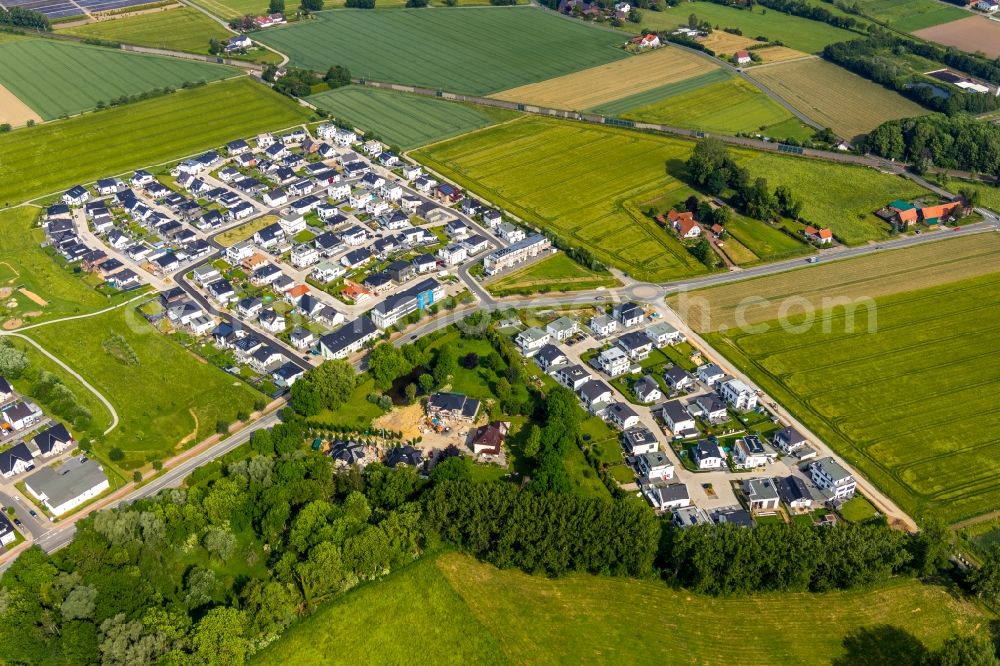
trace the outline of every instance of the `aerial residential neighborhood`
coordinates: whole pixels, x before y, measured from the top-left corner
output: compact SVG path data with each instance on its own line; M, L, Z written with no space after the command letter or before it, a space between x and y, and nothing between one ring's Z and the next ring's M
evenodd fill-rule
M1000 303L1000 31L991 2L869 0L859 3L547 0L537 2L196 0L179 3L14 0L0 7L0 636L0 664L235 664L434 663L997 664L1000 641L1000 490L993 461L1000 430L994 412Z

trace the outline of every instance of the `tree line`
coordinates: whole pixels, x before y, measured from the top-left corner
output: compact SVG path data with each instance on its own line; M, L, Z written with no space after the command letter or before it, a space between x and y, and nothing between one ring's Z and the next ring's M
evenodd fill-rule
M940 48L922 44L875 28L868 37L827 45L822 52L823 58L900 94L929 109L951 115L963 112L980 113L998 108L997 98L991 95L965 92L934 79L915 72L906 61L896 57L909 52L919 56L954 66L977 65L978 75L991 81L1000 81L1000 70L971 56L955 57Z
M736 163L723 143L717 139L707 138L698 142L686 164L687 177L700 189L713 196L718 196L728 190L732 192L731 203L749 217L770 222L780 217L798 219L803 205L788 186L781 185L772 191L766 179L759 177L752 180L748 170ZM713 221L724 225L728 218L728 214L721 214Z
M968 115L945 116L939 113L919 117L887 121L873 130L860 145L865 150L885 158L907 161L914 165L917 171L924 172L932 164L943 168L967 170L992 175L1000 179L1000 127L992 123L982 122Z
M833 13L826 9L802 0L755 0L757 4L784 13L830 24L836 27L852 30L858 27L860 23L852 17L844 17ZM707 0L716 4L752 10L754 2L743 3L730 0Z
M46 32L52 32L51 23L47 16L39 12L22 7L15 6L8 8L0 6L0 26L11 26L19 28L26 28Z

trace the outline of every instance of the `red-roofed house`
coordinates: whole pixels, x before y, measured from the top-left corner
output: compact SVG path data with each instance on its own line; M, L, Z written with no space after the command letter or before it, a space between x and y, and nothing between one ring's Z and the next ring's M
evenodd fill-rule
M480 455L499 456L508 431L509 423L501 421L495 421L476 429L472 442L473 453L478 456Z
M828 228L822 228L818 229L811 226L805 226L804 233L807 239L814 242L825 245L832 244L833 240L832 230Z
M293 287L285 292L285 299L290 303L296 303L298 299L310 292L308 285L300 284Z
M696 238L701 235L701 230L694 218L693 213L689 212L678 212L671 209L667 216L671 226L681 238L691 239Z
M718 223L712 224L711 230L714 236L717 238L721 237L724 232L724 227Z
M896 216L898 226L902 229L905 229L918 221L918 211L915 207L910 209L898 210Z
M661 42L656 34L650 33L640 38L637 44L640 49L646 49L657 48L661 46Z
M920 209L920 217L925 224L937 224L942 218L946 218L957 208L961 207L961 202L957 201L926 207Z
M745 50L740 50L735 53L734 56L737 64L742 65L752 62L752 58L749 52Z

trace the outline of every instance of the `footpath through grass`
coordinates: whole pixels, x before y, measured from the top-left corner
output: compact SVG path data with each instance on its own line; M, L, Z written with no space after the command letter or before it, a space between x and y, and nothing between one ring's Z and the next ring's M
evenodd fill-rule
M120 174L133 169L175 159L220 145L228 140L292 126L309 120L308 111L291 100L246 77L241 77L95 113L0 134L0 204L17 203L102 177Z
M232 34L202 12L191 7L183 6L162 11L96 22L59 30L59 32L87 38L95 38L151 47L200 53L207 53L210 39L227 40Z
M620 33L598 29L578 21L567 20L533 7L472 7L459 9L342 10L317 13L314 19L255 33L255 38L290 56L292 64L325 72L333 63L347 66L355 77L476 94L485 94L551 78L629 56L618 47L624 42Z
M327 111L337 118L374 133L386 142L406 150L515 118L518 114L497 108L473 106L461 103L393 91L357 86L350 86L320 93L307 98L309 102Z
M78 372L108 398L118 411L121 421L117 429L99 442L98 449L106 455L112 446L123 450L126 458L118 464L127 470L156 459L163 460L215 433L218 421L234 422L239 411L252 412L255 401L264 397L243 383L197 357L154 329L130 305L98 316L53 324L30 331L31 337Z
M134 53L113 49L45 39L32 39L0 44L0 83L45 119L49 120L93 109L97 104L166 87L179 87L183 84L213 81L238 75L238 70L214 64Z
M502 571L461 554L445 554L433 559L428 556L380 581L363 587L326 606L296 626L252 661L257 665L354 663L371 660L389 663L405 661L412 655L414 637L419 637L422 660L431 663L503 663L526 664L593 663L819 664L861 659L877 649L888 655L915 644L937 649L951 633L966 634L983 630L991 618L976 606L955 598L942 588L902 579L874 589L821 594L795 593L721 599L671 589L661 582L579 575L551 579L511 570ZM732 620L752 616L753 623Z
M1000 385L1000 272L864 301L849 311L841 307L804 317L795 315L786 326L771 320L753 333L736 329L708 335L706 339L912 515L933 514L949 522L1000 508L1000 487L995 483L1000 466L994 451L1000 436L1000 409L993 398Z

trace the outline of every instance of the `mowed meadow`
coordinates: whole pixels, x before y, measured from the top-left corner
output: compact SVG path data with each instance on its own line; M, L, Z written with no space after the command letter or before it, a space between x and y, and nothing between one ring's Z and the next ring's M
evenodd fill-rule
M435 145L413 153L415 158L529 222L552 230L573 243L586 248L602 261L626 271L638 279L662 281L700 273L706 270L673 236L666 233L640 211L637 203L668 194L680 202L691 193L689 188L666 174L667 160L685 160L692 146L691 142L609 128L530 117Z
M315 13L315 19L255 33L255 38L290 56L292 64L325 72L333 63L347 66L354 77L442 89L458 93L487 94L630 57L620 47L625 40L622 34L565 19L533 7L470 7L429 11L421 9L363 10L340 10Z
M60 192L76 184L197 153L239 137L249 136L265 130L277 130L303 123L309 119L308 111L293 101L245 77L241 77L103 111L14 131L0 136L0 203L17 203L54 192Z
M163 87L179 87L186 83L207 82L239 75L239 71L214 64L132 53L114 49L43 39L24 39L0 44L0 83L46 120L91 110L100 102L109 103L112 99L139 94Z
M982 610L949 594L947 590L905 578L874 589L859 589L847 592L779 594L732 598L711 598L671 588L659 581L575 575L554 579L496 568L455 552L433 558L425 557L377 582L358 588L306 618L251 660L257 666L371 662L373 652L385 663L404 663L412 657L412 636L422 636L421 657L428 663L525 664L601 663L720 664L798 664L847 663L861 658L865 638L884 639L881 646L891 654L892 646L884 642L892 637L905 637L907 648L937 649L951 632L966 635L981 629L991 619ZM744 616L755 618L753 623L723 621Z
M214 20L199 10L188 6L182 6L166 10L95 22L59 30L59 32L87 38L96 38L152 47L188 51L207 54L210 39L226 40L233 35Z
M356 86L348 86L319 93L308 98L309 102L342 120L374 133L383 140L406 150L518 117L517 113L495 108L474 106L467 104L388 90Z
M941 254L936 261L937 281L914 269L909 287L897 286L898 293L872 296L865 287L865 268L844 261L839 285L834 275L814 275L805 280L785 275L769 290L769 278L756 281L763 294L774 293L779 284L790 285L784 294L774 294L772 305L779 307L785 296L795 296L798 303L784 326L776 320L761 321L769 307L751 308L751 321L760 327L752 332L715 321L706 339L912 515L933 514L949 522L1000 508L1000 489L995 482L1000 469L994 450L1000 435L1000 411L992 397L1000 386L1000 273L957 278L997 267L979 253L964 247L965 253L960 260ZM861 299L855 308L831 307L808 316L801 314L804 301L824 306L821 285L829 298ZM723 288L699 293L695 297L728 299ZM947 252L950 246L935 244L939 252ZM737 287L739 293L752 288L751 284ZM988 240L996 253L998 242Z

